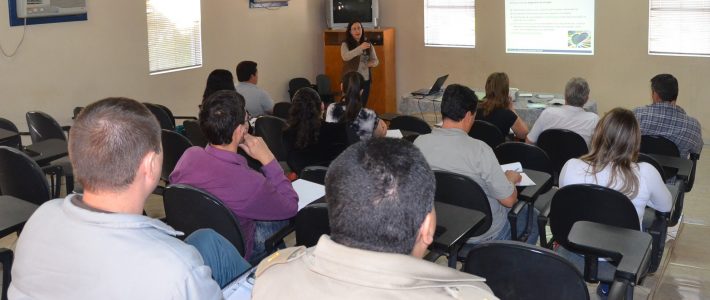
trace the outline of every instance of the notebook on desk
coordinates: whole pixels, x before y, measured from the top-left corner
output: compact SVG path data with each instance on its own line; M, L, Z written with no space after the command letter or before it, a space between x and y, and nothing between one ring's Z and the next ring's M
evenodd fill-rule
M431 89L422 89L415 91L410 94L414 95L421 96L426 96L434 94L440 91L444 83L448 77L449 76L448 74L437 78Z

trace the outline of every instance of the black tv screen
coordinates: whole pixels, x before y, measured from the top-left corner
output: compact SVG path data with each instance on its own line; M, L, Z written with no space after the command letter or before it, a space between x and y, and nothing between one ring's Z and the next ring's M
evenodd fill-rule
M353 21L366 22L373 22L372 0L333 0L333 21L336 23L348 23Z

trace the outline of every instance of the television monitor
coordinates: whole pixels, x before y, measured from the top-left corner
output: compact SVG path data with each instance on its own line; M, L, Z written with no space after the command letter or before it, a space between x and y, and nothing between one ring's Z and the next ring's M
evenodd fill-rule
M346 28L349 22L354 21L360 21L365 28L374 28L378 26L379 12L379 0L326 0L326 18L328 23L328 27L334 29L339 29Z

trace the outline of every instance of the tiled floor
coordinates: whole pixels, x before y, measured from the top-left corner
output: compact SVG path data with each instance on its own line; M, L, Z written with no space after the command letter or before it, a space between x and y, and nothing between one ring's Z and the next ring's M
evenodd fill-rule
M641 286L636 287L634 299L710 299L710 255L706 255L710 248L710 200L705 196L710 194L710 157L699 161L695 184L691 193L686 194L683 219L681 224L670 230L662 265L656 273L647 277ZM165 217L161 197L151 195L147 201L145 210L149 216L159 218ZM13 234L0 240L0 248L14 248L18 236ZM287 245L292 245L295 241L291 235L286 241ZM445 259L439 259L438 263L446 264ZM595 286L590 284L590 291L594 292ZM704 151L710 151L708 145Z

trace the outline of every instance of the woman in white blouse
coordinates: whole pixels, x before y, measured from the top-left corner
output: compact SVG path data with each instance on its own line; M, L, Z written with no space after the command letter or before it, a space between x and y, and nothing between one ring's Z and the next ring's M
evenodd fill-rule
M365 80L363 87L363 92L361 97L362 101L362 107L366 107L369 96L371 83L371 75L370 68L376 67L379 63L375 50L370 42L368 42L364 34L364 31L360 22L355 21L348 24L346 32L346 39L341 46L341 56L344 62L343 66L342 75L352 71L356 71L362 75Z
M662 212L669 212L672 206L672 197L659 173L652 165L643 162L637 163L639 152L641 135L638 123L632 111L622 108L615 108L606 114L598 123L592 137L590 153L578 159L571 159L564 166L560 174L559 182L561 187L572 184L587 183L605 186L621 192L630 199L634 206L638 215L640 228L642 224L645 207L648 206Z

